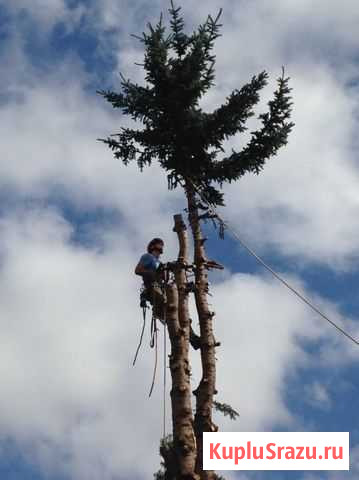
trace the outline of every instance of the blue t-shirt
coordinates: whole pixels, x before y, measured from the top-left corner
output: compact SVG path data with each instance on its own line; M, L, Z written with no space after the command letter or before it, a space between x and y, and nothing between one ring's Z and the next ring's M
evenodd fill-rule
M145 268L154 272L157 270L161 263L159 259L150 253L146 253L141 256L140 261L140 262L144 267Z

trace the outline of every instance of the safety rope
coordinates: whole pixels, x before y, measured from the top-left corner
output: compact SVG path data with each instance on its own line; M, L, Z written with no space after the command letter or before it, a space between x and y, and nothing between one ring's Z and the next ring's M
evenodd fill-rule
M166 436L166 385L167 365L167 349L166 340L167 334L166 329L167 321L166 312L167 308L166 303L167 305L167 300L164 287L162 286L163 297L165 300L163 308L164 316L163 330L164 342L163 348L164 352L163 367L163 438L167 437ZM169 278L165 278L166 283ZM168 272L165 274L168 275Z
M152 316L151 325L151 339L150 344L151 348L155 348L155 361L152 380L151 386L149 394L150 398L153 391L153 390L155 382L157 367L158 355L158 344L157 333L158 331L156 323L156 318L153 314Z
M163 381L163 438L167 437L166 436L166 376L167 368L166 364L167 360L166 336L166 324L164 324L164 330L163 328L164 334L164 365L163 376L164 374Z
M208 207L208 212L216 217L224 228L231 232L234 237L247 251L251 255L265 268L286 287L314 311L350 340L354 343L359 346L359 341L357 340L323 313L306 298L287 282L276 272L242 240L239 234L226 222L220 216L213 205L211 205L191 179L186 178L191 184L201 199Z
M150 347L153 349L156 343L155 340L157 329L156 318L153 313L152 315L151 324L150 343Z
M142 308L143 312L143 323L141 332L140 339L138 346L136 350L135 356L133 362L133 366L135 366L135 365L140 348L142 344L143 337L145 329L146 317L146 312L147 306L143 306Z

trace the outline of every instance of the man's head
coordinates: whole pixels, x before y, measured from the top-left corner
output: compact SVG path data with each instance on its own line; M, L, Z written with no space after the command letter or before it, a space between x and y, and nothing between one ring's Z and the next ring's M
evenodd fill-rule
M147 252L158 257L163 253L163 251L164 243L162 239L158 238L153 238L149 243L147 247Z

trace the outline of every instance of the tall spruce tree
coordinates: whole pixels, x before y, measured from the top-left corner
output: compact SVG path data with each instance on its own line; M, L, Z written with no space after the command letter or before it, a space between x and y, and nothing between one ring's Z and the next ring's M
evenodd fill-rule
M211 112L205 112L198 103L214 84L215 72L214 42L220 35L220 12L216 18L210 16L190 35L184 31L184 21L179 8L175 7L171 0L170 13L170 28L168 34L161 18L155 26L148 24L148 31L137 37L143 44L145 52L144 57L145 85L139 85L122 77L121 92L105 91L98 92L113 106L142 124L139 129L122 127L120 132L102 140L125 165L135 160L141 170L156 160L167 174L169 189L183 188L187 203L188 215L194 243L195 301L200 325L202 378L194 393L196 404L193 427L195 438L195 465L193 471L184 473L173 464L181 461L181 453L171 451L167 443L162 445L163 456L171 459L172 467L167 464L163 479L217 479L216 473L202 470L202 433L218 430L212 419L216 389L215 347L219 345L213 335L213 314L208 305L208 277L207 272L211 265L207 260L201 221L211 215L206 209L208 205L217 206L225 205L221 188L224 183L235 181L247 173L259 173L269 158L275 155L280 148L285 145L293 124L290 120L291 104L289 81L283 74L277 81L277 88L268 104L268 111L257 116L261 124L251 135L245 147L226 156L223 145L228 138L246 131L246 121L254 115L254 108L259 102L259 93L267 83L268 74L264 71L255 76L246 84L229 95L223 105Z

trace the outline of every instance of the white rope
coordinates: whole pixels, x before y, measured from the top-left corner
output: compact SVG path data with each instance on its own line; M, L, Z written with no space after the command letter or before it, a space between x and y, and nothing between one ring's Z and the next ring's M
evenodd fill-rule
M247 245L243 241L235 231L226 224L224 224L232 234L247 251L260 263L275 277L285 286L290 290L314 311L318 314L340 332L357 345L359 345L359 342L343 329L323 313L305 297L301 294L270 267Z
M237 241L265 268L276 278L293 293L313 310L329 323L341 333L357 345L359 345L359 342L352 336L338 325L332 320L323 313L306 298L287 282L276 272L268 265L264 261L264 260L255 253L241 238L238 233L223 220L217 212L215 208L208 203L207 199L204 198L196 185L190 180L189 180L193 187L196 191L202 200L208 205L210 214L214 214L227 230L229 230Z

